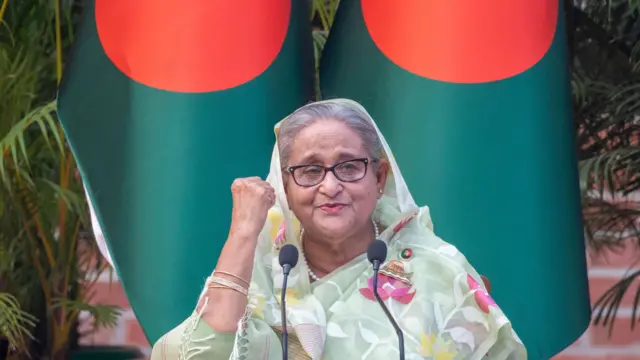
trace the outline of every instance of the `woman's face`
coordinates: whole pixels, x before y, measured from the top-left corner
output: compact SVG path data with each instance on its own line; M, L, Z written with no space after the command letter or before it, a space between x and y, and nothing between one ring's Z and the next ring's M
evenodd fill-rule
M365 177L355 182L343 182L337 179L332 172L328 172L322 182L314 186L304 187L297 185L289 172L285 173L287 199L290 207L306 231L314 233L328 240L345 238L359 232L366 226L370 226L370 219L386 181L387 163L380 163L376 166L369 161ZM301 130L295 137L292 144L289 166L306 165L319 165L330 167L340 162L370 157L358 133L340 121L333 119L322 119Z

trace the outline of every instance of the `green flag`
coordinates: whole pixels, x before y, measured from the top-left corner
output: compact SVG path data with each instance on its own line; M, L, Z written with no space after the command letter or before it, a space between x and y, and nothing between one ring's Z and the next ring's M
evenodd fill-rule
M573 342L588 326L590 314L570 94L566 42L561 3L556 0L517 1L501 0L488 3L474 0L362 0L341 2L322 58L320 82L323 98L346 97L361 102L377 121L395 153L398 162L417 201L431 207L437 234L461 249L480 273L490 278L494 295L528 348L530 359L547 359Z
M313 98L313 51L309 26L307 2L294 0L268 0L234 1L223 0L163 1L160 7L157 0L90 0L59 93L58 106L60 119L75 156L128 298L149 340L153 343L163 334L180 323L193 309L206 277L212 271L228 233L231 210L230 185L235 177L266 176L274 140L273 124Z

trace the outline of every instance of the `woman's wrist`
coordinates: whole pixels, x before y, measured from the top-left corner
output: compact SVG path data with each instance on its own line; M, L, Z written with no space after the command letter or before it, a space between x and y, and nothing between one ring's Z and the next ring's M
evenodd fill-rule
M230 247L239 251L243 251L247 250L253 253L257 245L258 238L258 234L253 231L246 229L239 229L230 233L226 243L225 242L225 247L229 246Z
M249 232L239 231L235 232L231 232L223 248L217 263L216 269L225 272L230 272L245 279L251 275L257 242L257 237Z
M256 244L261 231L263 227L257 228L254 226L246 224L237 224L234 222L232 222L229 233L229 238L227 239L228 243L230 241L246 243L252 243Z

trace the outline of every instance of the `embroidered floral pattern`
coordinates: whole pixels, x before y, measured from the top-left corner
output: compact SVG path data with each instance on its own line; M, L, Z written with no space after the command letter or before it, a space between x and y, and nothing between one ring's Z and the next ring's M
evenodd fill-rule
M401 221L395 226L393 230L394 234L398 232L400 230L412 220L415 218L415 215L412 215L407 218Z
M472 276L467 274L467 284L470 290L474 292L474 297L480 309L485 313L489 313L490 307L497 307L496 303L491 297L480 285Z
M253 315L261 319L264 319L264 311L266 303L266 302L263 296L258 295L249 298L248 307L251 311L252 315Z
M446 341L440 337L436 337L436 335L422 333L420 339L420 345L418 349L419 354L425 358L437 360L452 360L457 355L456 346L451 340Z
M378 277L377 291L383 301L385 301L390 298L403 304L409 304L415 295L415 291L410 292L411 286L399 280L383 274L379 274ZM362 295L369 300L376 301L373 291L373 275L368 280L368 287L359 290Z
M273 241L273 246L278 250L286 242L285 235L286 226L285 225L284 217L280 211L274 210L273 209L268 212L268 217L270 229L269 228L270 237Z
M285 223L283 222L274 239L274 247L279 250L285 243L286 241L286 230Z
M296 304L300 302L298 293L297 292L295 289L287 289L286 292L286 300L287 304L295 305Z

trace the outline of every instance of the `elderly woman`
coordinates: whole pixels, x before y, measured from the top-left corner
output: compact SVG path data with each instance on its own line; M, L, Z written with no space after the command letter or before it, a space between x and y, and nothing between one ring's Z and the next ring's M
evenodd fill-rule
M191 316L164 336L154 346L151 359L282 359L280 299L283 273L278 261L278 252L284 244L293 244L299 249L302 261L291 271L287 291L287 328L289 332L289 358L294 359L396 359L399 351L397 335L373 296L371 267L365 252L374 238L384 241L389 249L387 259L380 270L378 292L404 332L406 359L527 359L526 351L504 314L488 294L479 276L457 249L434 235L428 208L415 205L386 141L364 108L350 100L332 100L305 105L276 125L277 144L273 152L270 173L266 181L257 177L237 179L231 187L233 197L232 224L224 248Z

